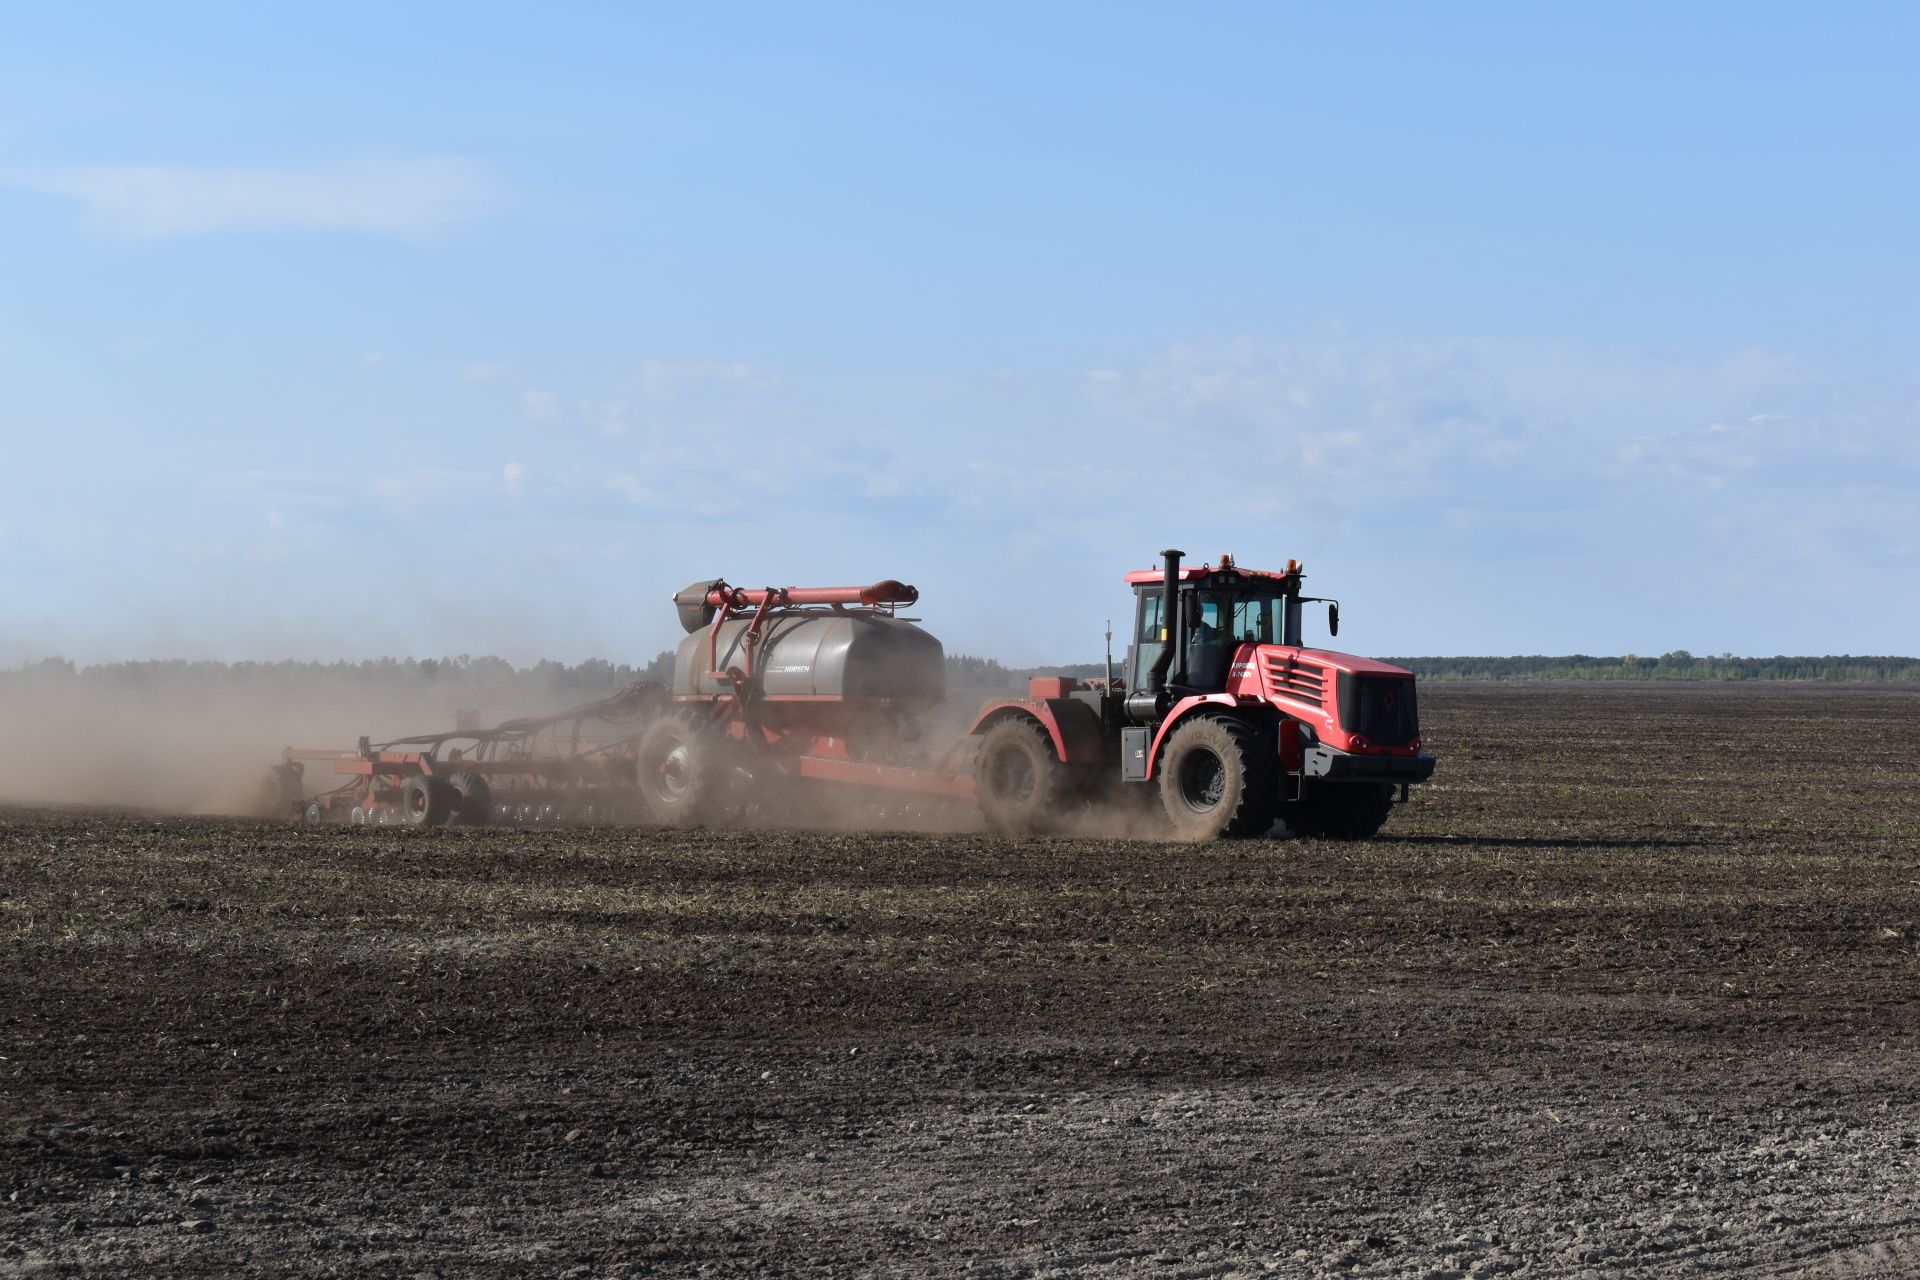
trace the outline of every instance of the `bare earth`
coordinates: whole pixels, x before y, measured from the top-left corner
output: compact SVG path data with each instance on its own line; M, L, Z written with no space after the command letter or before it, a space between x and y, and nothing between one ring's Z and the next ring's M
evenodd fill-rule
M1327 1275L1914 1274L1920 1262L1920 689L1646 687L1429 688L1422 710L1441 773L1367 846L1287 839L1197 848L1105 838L1011 841L972 835L340 830L82 811L0 811L0 1273L465 1274Z

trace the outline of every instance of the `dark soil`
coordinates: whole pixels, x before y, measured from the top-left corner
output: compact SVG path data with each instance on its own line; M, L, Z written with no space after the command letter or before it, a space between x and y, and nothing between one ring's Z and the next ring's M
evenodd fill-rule
M1427 687L1422 712L1441 773L1367 845L1289 839L1191 847L1124 840L766 832L329 830L91 811L0 810L0 1272L646 1275L656 1273L1594 1275L1657 1271L1906 1275L1920 1264L1920 694L1880 688Z

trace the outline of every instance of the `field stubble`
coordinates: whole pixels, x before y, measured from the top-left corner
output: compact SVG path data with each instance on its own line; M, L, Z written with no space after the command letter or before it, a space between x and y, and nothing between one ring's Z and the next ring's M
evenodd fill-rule
M1284 840L1197 847L1106 839L1002 840L973 835L515 830L327 830L86 810L0 810L0 1273L191 1270L269 1273L781 1273L1559 1275L1645 1270L1902 1274L1920 1267L1920 1098L1914 1071L1920 1003L1920 697L1883 688L1432 687L1422 710L1442 770L1370 845Z

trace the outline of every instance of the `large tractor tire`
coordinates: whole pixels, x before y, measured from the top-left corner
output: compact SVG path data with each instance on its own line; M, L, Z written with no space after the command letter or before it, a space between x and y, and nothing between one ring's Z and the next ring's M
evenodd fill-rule
M1349 840L1369 839L1377 833L1390 813L1394 790L1391 784L1344 782L1313 784L1301 800L1284 805L1280 815L1290 833L1297 836Z
M452 815L456 795L446 779L431 775L416 775L405 782L401 790L400 809L401 822L416 827L437 827L445 824Z
M451 820L462 825L486 825L493 817L493 799L489 783L483 774L471 771L462 771L451 776L448 780L455 796Z
M685 828L703 825L722 825L737 819L744 808L744 782L733 743L716 728L676 715L657 721L642 738L637 759L638 790L652 818L665 826Z
M976 801L992 829L1011 834L1030 834L1047 830L1057 822L1071 789L1068 769L1057 757L1050 737L1039 723L1021 714L1000 720L984 733L975 758Z
M1213 715L1200 715L1185 720L1172 731L1158 765L1163 806L1177 838L1196 841L1263 836L1273 827L1278 809L1278 762L1255 727L1242 720Z

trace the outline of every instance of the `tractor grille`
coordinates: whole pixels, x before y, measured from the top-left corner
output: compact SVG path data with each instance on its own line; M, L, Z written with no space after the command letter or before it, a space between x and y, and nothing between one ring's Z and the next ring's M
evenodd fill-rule
M1266 668L1267 686L1271 696L1282 695L1304 700L1316 706L1324 705L1326 668L1318 663L1281 654L1268 654Z
M1337 677L1337 696L1340 725L1345 732L1361 734L1375 747L1407 747L1419 735L1414 680L1400 677L1358 676L1343 672Z

